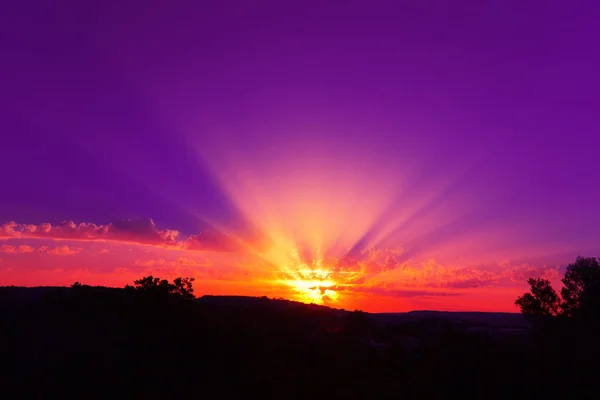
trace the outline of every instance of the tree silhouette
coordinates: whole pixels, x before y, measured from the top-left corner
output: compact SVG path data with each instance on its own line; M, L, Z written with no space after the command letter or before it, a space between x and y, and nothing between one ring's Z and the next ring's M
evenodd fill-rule
M598 259L590 257L591 258L578 257L575 263L568 265L562 282L564 286L561 291L561 295L563 299L563 313L568 316L589 316L597 314L600 309L600 265Z
M195 278L189 278L187 277L183 278L179 277L174 280L173 283L174 288L172 293L177 295L185 299L195 299L194 293L193 295L194 290L192 286Z
M553 288L548 280L540 278L529 278L527 281L531 288L531 293L526 293L515 300L515 304L521 308L521 312L525 314L552 316L560 314L560 308L561 304L559 296Z

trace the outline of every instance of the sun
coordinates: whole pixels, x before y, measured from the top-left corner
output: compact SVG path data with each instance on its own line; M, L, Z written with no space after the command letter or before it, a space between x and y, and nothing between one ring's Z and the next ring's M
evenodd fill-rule
M298 300L306 303L327 304L334 302L338 299L337 284L331 277L332 272L326 268L322 268L320 262L313 262L312 267L305 264L298 265L284 270L286 276L280 282L290 287L294 293L294 297Z
M308 303L324 304L333 302L337 299L338 295L335 289L336 283L330 280L291 280L284 282L294 289L299 300Z

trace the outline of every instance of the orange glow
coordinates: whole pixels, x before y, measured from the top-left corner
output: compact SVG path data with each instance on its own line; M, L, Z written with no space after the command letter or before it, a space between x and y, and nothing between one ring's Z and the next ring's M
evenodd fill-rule
M307 303L326 304L334 303L339 297L335 289L337 284L331 277L332 271L323 267L323 259L319 259L312 262L310 266L306 264L288 266L282 269L283 278L272 283L279 283L290 287L293 291L294 299Z
M293 280L291 281L282 281L286 284L293 288L297 294L297 299L303 302L321 304L327 304L336 300L338 296L336 292L332 289L335 285L335 283L331 281L309 280Z

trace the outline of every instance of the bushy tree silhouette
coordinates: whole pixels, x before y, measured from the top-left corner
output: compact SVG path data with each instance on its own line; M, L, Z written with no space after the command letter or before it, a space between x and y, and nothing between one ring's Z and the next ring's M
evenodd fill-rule
M185 278L180 277L175 279L172 283L165 279L156 278L151 275L134 281L134 286L126 285L126 290L133 291L154 297L176 297L189 300L195 298L193 286L194 278L185 277Z
M597 316L600 309L600 265L598 259L594 258L590 258L578 257L575 263L568 265L562 282L564 286L561 291L561 295L563 299L562 307L564 315L571 316L580 316L584 317Z

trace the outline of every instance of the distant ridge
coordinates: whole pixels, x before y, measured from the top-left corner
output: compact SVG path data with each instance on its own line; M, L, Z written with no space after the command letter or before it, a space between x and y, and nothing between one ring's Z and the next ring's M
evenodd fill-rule
M33 287L11 286L0 286L0 302L17 304L20 303L27 303L39 300L45 295L52 292L71 290L71 287L65 286L41 286ZM124 290L123 288L117 288L102 286L89 286L96 291L105 292L116 292Z
M494 327L528 328L530 324L526 317L519 313L497 312L467 311L464 312L458 311L415 310L403 313L372 313L373 317L382 322L387 323L393 323L410 322L428 319L436 319L447 320L456 323L465 322L465 323L486 325Z
M462 322L501 327L529 328L529 322L523 315L516 313L471 311L463 312L428 310L414 310L406 312L378 313L367 313L376 320L385 324L393 324L430 319L446 320L456 323ZM257 308L262 307L279 309L302 308L307 308L315 310L331 311L337 315L345 315L353 310L336 309L325 305L309 304L286 299L235 295L204 295L194 300L201 304L226 307L247 308ZM14 286L0 286L0 302L13 304L35 302L47 293L58 290L70 290L70 287L54 286L24 287ZM106 291L122 291L122 288L116 288L100 286L92 286L95 290Z
M224 295L204 295L196 299L196 301L202 304L209 304L215 306L229 307L246 308L251 308L264 307L280 309L301 308L307 308L315 310L320 310L333 312L337 314L343 314L349 311L334 308L323 305L313 304L309 304L281 298L256 297L250 296Z

